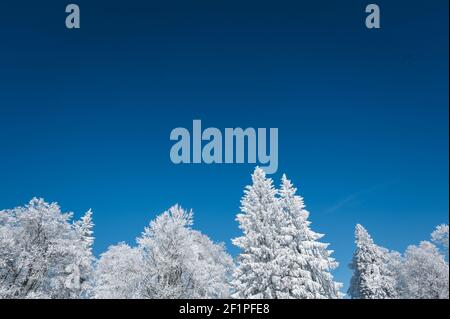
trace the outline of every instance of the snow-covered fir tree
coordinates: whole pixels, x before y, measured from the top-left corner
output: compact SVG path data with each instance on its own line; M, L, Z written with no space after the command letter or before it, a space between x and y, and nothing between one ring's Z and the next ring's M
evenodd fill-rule
M242 251L237 260L238 264L233 274L233 279L232 283L235 292L233 297L238 298L272 299L277 297L277 283L273 281L278 274L276 271L274 261L277 255L277 251L280 247L279 242L277 240L278 232L277 228L280 221L280 211L276 196L277 192L274 187L271 179L266 177L265 173L261 168L257 167L252 175L252 185L246 187L241 203L241 213L238 214L236 219L239 223L239 227L243 232L243 236L233 239L233 244L240 248Z
M86 295L86 290L81 289L80 279L89 277L91 258L84 259L90 252L90 248L82 243L83 239L70 221L73 213L62 213L57 203L47 203L42 199L33 198L27 205L9 210L0 211L0 298L80 298Z
M375 244L367 231L363 226L358 224L355 229L355 238L356 248L350 268L353 270L353 274L348 291L349 296L354 299L388 299L397 298L397 281L395 273L391 266L391 258L397 258L398 254L392 254L386 249Z
M252 185L246 187L241 204L241 213L236 216L243 235L232 242L242 250L238 258L238 265L234 273L233 285L235 289L235 298L338 298L342 296L339 291L341 285L333 281L330 271L338 266L336 262L331 256L332 251L327 250L328 244L318 242L323 235L314 232L310 229L309 214L306 210L302 198L296 195L296 190L288 179L284 175L280 192L274 188L272 180L266 177L265 173L261 168L256 168L252 176Z
M339 290L343 285L334 281L331 271L337 267L338 263L331 257L332 251L326 249L330 245L319 241L324 235L315 232L310 229L309 213L305 208L304 199L296 194L297 190L284 174L283 174L279 195L279 203L281 211L281 219L277 222L279 246L275 260L276 268L279 273L277 279L277 298L311 299L338 298L343 297Z

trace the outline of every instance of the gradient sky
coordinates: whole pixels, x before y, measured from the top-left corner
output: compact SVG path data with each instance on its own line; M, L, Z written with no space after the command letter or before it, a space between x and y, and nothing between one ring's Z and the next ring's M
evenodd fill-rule
M235 218L244 186L250 182L253 165L173 165L169 159L170 131L177 126L191 127L193 119L201 119L204 127L279 127L279 170L273 177L277 183L285 171L305 198L314 230L323 233L341 266L333 273L347 286L351 274L347 267L354 249L353 232L356 223L363 223L380 245L403 251L407 246L428 238L435 225L448 222L449 161L448 136L448 1L373 1L381 6L381 30L367 30L364 25L366 1L291 1L183 0L75 1L81 7L81 30L66 30L64 23L66 2L45 0L24 2L3 0L0 5L0 208L10 208L26 203L33 195L59 202L64 210L74 211L76 218L89 208L94 210L96 255L118 241L133 242L150 220L175 203L195 210L195 227L216 240L225 242L231 254L238 254L229 240L240 234Z

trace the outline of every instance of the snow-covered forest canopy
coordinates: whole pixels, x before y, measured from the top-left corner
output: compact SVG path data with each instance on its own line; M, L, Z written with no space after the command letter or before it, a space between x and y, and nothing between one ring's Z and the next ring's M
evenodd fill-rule
M0 211L0 299L17 298L106 298L110 299L209 298L322 299L326 298L383 299L449 299L449 226L444 224L436 227L429 239L408 247L404 253L389 250L376 244L363 225L356 225L354 256L349 266L353 273L348 291L344 294L341 283L334 281L332 273L338 266L327 243L321 241L324 235L313 231L304 202L291 181L284 174L278 189L262 169L256 168L252 175L252 183L245 188L240 209L236 219L242 232L240 237L232 239L232 243L240 249L240 254L233 259L226 251L224 243L216 243L193 227L194 217L193 212L176 205L152 220L131 246L123 242L113 245L97 257L93 255L94 232L93 213L90 209L78 220L74 220L71 212L63 212L57 203L49 203L35 197L27 205Z

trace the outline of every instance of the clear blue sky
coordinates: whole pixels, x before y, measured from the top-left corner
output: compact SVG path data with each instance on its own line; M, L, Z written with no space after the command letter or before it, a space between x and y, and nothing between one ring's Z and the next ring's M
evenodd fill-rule
M65 30L65 1L33 1L26 4L8 0L2 0L0 9L0 208L9 208L26 203L33 195L59 202L64 210L74 211L77 217L90 207L94 210L97 255L119 240L132 243L151 219L175 203L195 210L195 227L218 241L224 241L233 256L238 252L229 241L240 233L235 219L244 186L250 182L251 165L173 165L169 159L170 131L177 126L189 127L194 119L201 119L204 126L225 127L279 127L279 171L273 176L277 184L284 171L300 189L310 211L313 229L324 234L341 265L335 273L337 279L348 285L350 273L347 266L353 251L353 230L356 223L364 224L379 244L399 250L428 237L436 224L448 222L449 151L448 144L448 1L375 1L382 9L382 30L367 30L364 26L366 1L251 1L223 0L144 1L78 0L81 10L81 30Z

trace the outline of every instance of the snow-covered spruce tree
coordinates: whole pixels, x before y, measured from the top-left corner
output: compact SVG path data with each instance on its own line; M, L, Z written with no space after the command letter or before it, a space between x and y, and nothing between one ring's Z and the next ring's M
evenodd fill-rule
M101 255L95 269L95 283L93 297L97 299L138 299L142 298L141 293L141 283L144 278L144 267L142 255L138 248L132 248L124 243L119 243L118 245L110 246L106 252Z
M267 177L262 169L256 168L252 176L252 185L246 187L241 204L241 213L236 216L244 235L233 240L234 244L243 250L238 258L238 265L233 276L234 298L339 298L343 296L339 291L341 285L333 281L330 271L338 265L330 256L332 252L327 250L328 244L318 242L323 235L315 233L310 229L309 214L306 210L302 198L296 195L296 190L288 179L283 175L281 188L279 193L274 189L272 180Z
M281 210L281 220L277 221L279 235L278 238L280 248L277 251L275 260L276 268L277 298L310 299L337 298L341 298L342 294L338 290L343 286L339 283L334 282L333 277L330 271L336 268L339 264L331 257L332 251L326 249L329 244L318 241L324 236L315 232L310 229L309 213L305 208L304 202L302 197L296 195L296 189L288 178L283 174L281 186L279 193L279 203Z
M418 246L409 246L405 253L404 262L401 269L399 283L401 298L412 299L449 299L449 266L443 256L435 245L428 241L424 241Z
M232 283L234 290L233 298L243 298L270 299L277 298L278 282L274 282L274 277L278 275L274 261L280 248L279 242L277 241L280 218L280 210L276 196L277 192L273 185L272 179L266 177L265 173L261 168L257 167L252 175L252 185L246 187L241 203L241 213L238 214L236 219L239 223L239 227L243 232L243 236L233 239L233 244L240 248L242 251L237 260L238 264L233 274L233 279Z
M143 255L144 265L144 274L142 294L142 298L229 298L229 279L233 264L231 257L225 251L223 245L214 244L208 237L192 229L193 219L192 211L188 212L176 205L156 218L144 231L138 240L139 248Z
M87 294L79 284L79 279L89 277L83 272L90 267L84 259L85 255L90 254L85 251L91 249L82 244L82 238L75 229L74 224L70 223L73 213L62 213L57 203L47 203L42 199L33 198L27 205L9 210L0 211L0 298L80 298ZM80 269L78 265L87 265Z
M392 254L386 249L376 245L367 231L362 225L358 224L355 229L355 238L356 248L350 268L353 270L353 274L348 291L348 293L352 299L388 299L397 298L397 283L396 276L391 266L392 264L390 260L391 256L397 258L397 254Z

